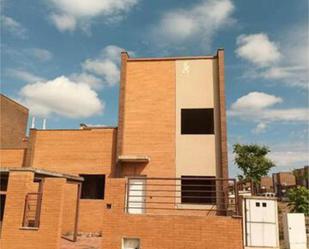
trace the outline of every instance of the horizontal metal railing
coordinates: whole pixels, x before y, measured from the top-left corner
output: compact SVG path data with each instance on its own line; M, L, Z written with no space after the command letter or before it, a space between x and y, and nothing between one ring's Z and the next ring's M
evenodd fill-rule
M162 214L170 213L171 211L183 213L186 212L189 214L202 214L205 212L217 215L239 215L238 200L238 194L236 180L228 178L200 177L163 178L149 177L130 177L127 179L126 192L126 212L136 214L143 214L158 213ZM231 196L233 196L231 201Z

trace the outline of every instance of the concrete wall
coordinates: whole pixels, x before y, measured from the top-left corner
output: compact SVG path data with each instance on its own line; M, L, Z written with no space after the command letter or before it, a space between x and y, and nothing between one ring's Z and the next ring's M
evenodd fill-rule
M124 212L124 205L125 183L125 179L109 179L106 202L111 204L111 209L104 207L103 212L105 219L103 226L102 248L117 249L121 248L122 239L127 237L132 238L140 238L141 244L141 248L146 249L160 248L161 249L195 249L197 248L210 249L218 248L223 249L242 249L242 244L241 219L219 216L203 216L181 215L129 215Z
M216 94L214 85L218 84L218 81L216 73L217 67L216 59L201 59L199 60L175 60L176 66L176 176L180 177L183 175L191 175L216 176L216 151L216 143L219 143L218 139L216 140L215 134L191 135L181 135L181 109L186 108L216 108L214 96Z
M0 95L0 111L1 115L0 122L0 131L1 133L0 148L25 148L27 144L23 140L26 136L26 130L28 118L28 109L7 97L1 94Z
M36 184L33 181L33 172L10 172L8 187L7 191L6 204L4 212L4 218L0 242L1 248L10 249L55 249L59 247L61 232L63 200L64 200L64 193L65 179L57 178L46 178L44 183L42 204L39 229L35 230L29 230L22 228L22 223L24 210L25 198L26 194L34 189Z

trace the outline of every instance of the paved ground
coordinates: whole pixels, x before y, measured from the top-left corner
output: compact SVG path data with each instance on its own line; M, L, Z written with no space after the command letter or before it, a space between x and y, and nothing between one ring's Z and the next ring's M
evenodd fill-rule
M89 237L81 236L83 237L78 237L77 242L71 242L67 240L62 238L61 240L61 244L60 249L101 249L101 237Z

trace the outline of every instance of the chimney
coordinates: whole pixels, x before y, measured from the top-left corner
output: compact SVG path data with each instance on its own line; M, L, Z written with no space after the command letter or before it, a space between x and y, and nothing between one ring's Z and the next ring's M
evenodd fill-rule
M45 130L46 128L46 118L43 118L43 120L42 129Z
M35 127L35 116L32 117L32 121L31 128L34 129Z

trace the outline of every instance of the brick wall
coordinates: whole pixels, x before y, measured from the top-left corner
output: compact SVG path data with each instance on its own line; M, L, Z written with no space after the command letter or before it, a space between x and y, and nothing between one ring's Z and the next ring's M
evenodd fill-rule
M34 189L33 176L33 172L10 172L4 215L4 219L0 242L1 248L10 249L54 249L58 248L61 234L62 212L64 193L65 179L53 178L45 178L40 222L40 226L38 230L26 230L21 228L22 224L25 198L26 194Z
M115 163L116 135L117 129L111 128L106 128L102 129L61 130L38 130L32 129L30 134L30 149L28 155L28 165L36 168L40 168L59 172L78 175L81 174L105 174L107 178L114 174ZM104 204L104 200L87 200L81 199L80 204L79 227L79 231L84 232L96 232L101 231L102 218L102 207ZM74 212L76 196L71 191L71 195L66 195L64 210L65 221L63 227L63 233L72 231L73 224L72 216Z
M124 213L124 205L125 183L125 179L110 179L108 185L107 196L106 203L112 204L111 209L104 208L104 214L102 248L117 249L121 248L121 242L123 237L140 238L142 249L153 249L157 248L164 249L197 249L195 248L212 249L216 248L225 249L239 249L243 248L241 219L218 216L206 216L168 215L131 215Z
M25 148L26 144L23 140L26 135L26 130L28 118L28 109L12 100L4 95L0 94L0 110L1 118L0 125L1 135L0 148Z
M116 129L84 129L80 130L31 130L31 135L30 139L34 138L32 144L33 151L30 156L31 158L29 166L46 169L59 172L74 174L105 174L110 175L112 171L113 160L115 147L115 143Z
M268 192L272 192L273 190L273 182L272 177L266 176L265 176L261 178L260 187L261 187L261 191Z
M121 82L125 85L125 92L123 97L124 105L123 110L119 118L123 123L122 137L120 147L120 153L124 155L146 155L151 158L149 164L145 165L134 165L130 164L122 165L122 175L132 174L132 167L137 168L133 170L142 174L154 176L167 176L175 177L175 122L176 118L175 110L176 106L175 62L173 61L127 61L125 82Z
M25 150L26 149L0 149L0 166L3 167L22 167L24 162Z

